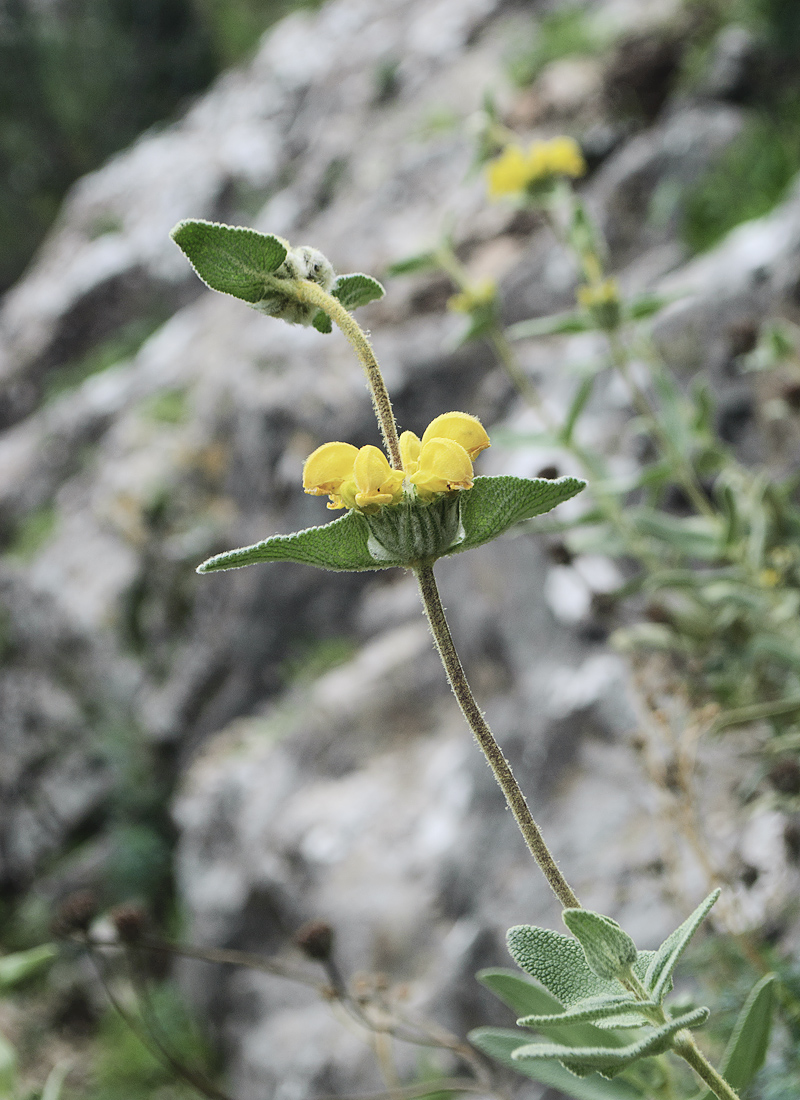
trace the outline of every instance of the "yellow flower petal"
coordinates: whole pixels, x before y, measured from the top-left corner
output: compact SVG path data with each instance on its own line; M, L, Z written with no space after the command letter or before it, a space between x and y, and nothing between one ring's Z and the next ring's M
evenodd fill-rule
M435 418L424 432L421 443L423 448L427 442L435 438L442 438L452 440L459 444L466 452L469 458L473 459L482 451L490 446L490 441L488 435L478 419L470 415L459 412L449 412Z
M488 188L490 197L495 197L520 191L526 186L528 175L528 168L525 155L520 147L516 145L509 145L500 156L489 164L487 171Z
M420 496L424 499L431 499L434 495L456 489L471 489L473 484L472 462L467 452L461 444L450 438L433 438L423 443L420 455L419 470L408 479L415 485Z
M420 439L412 431L405 431L400 435L399 442L401 455L404 471L408 475L415 473L418 468L421 445Z
M374 446L366 446L359 449L353 468L355 483L358 490L355 495L355 505L360 509L370 511L384 505L398 502L402 497L403 471L395 470L391 468L384 453Z
M339 442L330 442L320 446L306 460L303 470L303 487L305 492L314 495L338 495L343 482L348 479L352 479L355 460L358 454L358 449L350 444Z

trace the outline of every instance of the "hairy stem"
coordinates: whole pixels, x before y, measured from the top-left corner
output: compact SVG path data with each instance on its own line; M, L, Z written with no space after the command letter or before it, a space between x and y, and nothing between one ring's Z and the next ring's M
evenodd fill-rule
M739 1100L739 1095L712 1066L698 1048L691 1033L686 1029L677 1034L673 1043L673 1050L686 1061L719 1100Z
M294 286L297 297L305 303L315 305L325 312L340 329L355 351L365 371L375 411L393 469L402 470L402 464L397 427L385 382L368 338L350 313L339 301L316 284L308 280L298 280Z
M580 902L560 871L544 840L510 767L482 714L473 695L452 639L431 565L418 565L415 570L423 603L433 636L450 684L462 712L489 764L531 853L535 858L555 895L565 908L580 908Z

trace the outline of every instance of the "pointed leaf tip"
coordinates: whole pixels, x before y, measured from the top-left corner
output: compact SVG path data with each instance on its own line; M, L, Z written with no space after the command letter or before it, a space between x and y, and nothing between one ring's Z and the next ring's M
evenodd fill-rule
M672 987L672 974L685 948L719 897L721 892L718 887L706 897L689 917L669 936L655 953L646 972L644 984L654 1000L660 1003Z
M287 243L276 236L264 234L245 227L237 227L197 219L180 221L171 231L170 236L184 253L198 275L210 288L233 296L252 304L262 300L266 290L266 277L272 274L285 260L287 253Z

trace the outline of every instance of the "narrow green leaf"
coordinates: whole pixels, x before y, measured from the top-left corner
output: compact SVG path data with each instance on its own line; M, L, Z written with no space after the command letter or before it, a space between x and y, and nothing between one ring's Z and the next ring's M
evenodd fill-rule
M312 322L314 328L321 333L328 334L332 332L332 324L331 320L325 312L320 309L315 315Z
M630 320L641 320L649 318L659 312L667 305L676 300L676 296L667 296L652 294L644 294L625 303L624 310L625 317Z
M568 1025L621 1016L633 1015L637 1018L632 1026L643 1026L650 1021L640 1012L636 1015L636 1008L657 1008L656 1002L637 1002L631 993L618 996L606 996L584 1000L560 1014L524 1016L517 1020L518 1026L544 1029L552 1025L559 1024ZM616 1022L612 1019L611 1026L617 1026Z
M544 1028L548 1036L555 1041L577 1046L624 1045L625 1039L601 1030L590 1023L582 1023L562 1025L557 1014L563 1012L563 1005L540 984L522 977L513 971L498 968L479 972L476 977L519 1015L533 1012L552 1016L554 1021ZM517 1033L517 1043L523 1038Z
M399 563L374 560L368 549L369 531L364 517L356 512L351 512L325 526L314 527L288 535L277 535L251 546L233 550L212 557L198 567L197 572L204 573L241 567L261 562L288 561L307 564L335 571L357 571L383 569Z
M187 257L198 275L210 288L236 297L252 304L260 301L265 296L266 278L279 267L287 256L287 244L276 236L262 234L252 229L198 220L184 220L174 227L170 235Z
M592 330L594 326L590 317L582 313L571 311L543 318L536 318L511 325L506 331L507 337L512 340L518 340L533 337L539 337L551 335L566 335L577 334Z
M354 273L339 276L336 280L331 292L347 310L352 310L384 296L385 290L380 282L368 275L360 273Z
M704 899L693 912L664 942L654 955L647 972L644 983L653 1000L660 1004L664 997L671 987L672 974L680 957L696 931L720 895L720 889L716 889Z
M57 1063L53 1068L46 1079L45 1084L42 1090L40 1100L60 1100L65 1079L73 1064L71 1060L65 1059Z
M709 1018L708 1008L699 1008L671 1020L658 1028L653 1028L643 1037L623 1047L578 1048L548 1043L532 1043L520 1046L512 1054L513 1060L542 1059L556 1059L569 1070L581 1076L593 1070L605 1076L612 1077L628 1066L642 1058L662 1053L670 1048L673 1036L681 1029L699 1026Z
M405 275L423 271L428 271L439 266L436 251L429 251L410 256L391 264L387 269L387 274L391 276Z
M630 936L612 919L590 910L579 908L563 910L562 915L565 924L581 944L590 969L602 979L617 979L626 975L637 958L636 945Z
M540 479L526 479L509 476L477 477L472 488L461 496L461 521L465 534L464 540L450 550L447 554L457 553L479 546L494 539L519 522L550 511L559 504L573 497L585 487L586 482L570 477L562 477L554 480Z
M727 1082L738 1091L746 1089L765 1060L768 1048L774 1007L776 975L768 973L753 987L738 1017L720 1066L720 1072ZM709 1089L694 1100L713 1100L713 1093Z
M26 980L51 963L58 954L58 947L53 944L44 944L28 950L17 952L0 957L0 989L9 989Z
M559 442L566 447L571 444L574 428L592 393L596 376L592 374L583 378L570 405L564 424L559 434Z
M643 1100L644 1092L625 1081L610 1082L594 1074L580 1079L555 1062L533 1060L522 1062L512 1059L512 1053L520 1046L520 1036L518 1032L508 1029L482 1027L470 1032L468 1038L478 1050L502 1064L526 1076L577 1100Z
M0 1033L0 1096L7 1097L13 1097L16 1093L18 1080L17 1075L17 1057L15 1049L2 1033Z

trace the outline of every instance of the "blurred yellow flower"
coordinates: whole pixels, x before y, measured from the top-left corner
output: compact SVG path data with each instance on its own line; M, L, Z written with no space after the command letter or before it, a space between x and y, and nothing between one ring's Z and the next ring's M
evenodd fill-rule
M533 143L526 153L519 145L508 145L501 155L490 163L487 171L489 195L493 198L533 189L540 185L552 183L558 176L580 177L586 172L586 165L579 146L572 138L562 136L546 141Z
M451 311L469 314L474 311L490 305L494 301L497 291L495 282L489 278L484 278L449 299L447 305Z
M367 514L374 513L384 506L402 501L404 480L415 488L417 496L428 502L437 495L454 490L471 488L473 483L472 460L490 444L486 431L475 416L453 411L435 418L427 428L421 440L413 432L405 431L399 439L404 470L393 470L384 453L374 446L355 447L344 442L332 442L321 445L306 460L303 471L303 489L310 495L329 495L328 509L354 508Z

